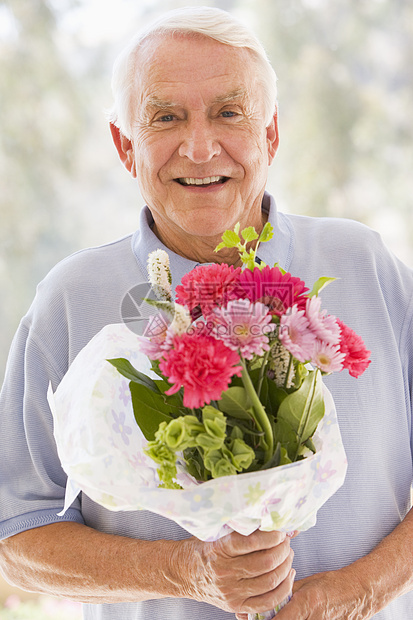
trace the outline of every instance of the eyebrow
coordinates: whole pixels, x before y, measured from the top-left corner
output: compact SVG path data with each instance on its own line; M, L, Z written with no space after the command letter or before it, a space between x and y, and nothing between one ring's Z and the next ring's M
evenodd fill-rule
M244 88L237 88L227 94L220 96L217 97L214 101L214 103L225 103L233 101L237 99L246 99L247 97L247 90Z
M148 99L145 106L146 110L156 110L173 109L182 105L175 102L162 99L155 95L151 95ZM218 96L213 100L212 104L221 103L227 103L239 99L247 99L247 93L246 89L242 88L237 88L224 95Z

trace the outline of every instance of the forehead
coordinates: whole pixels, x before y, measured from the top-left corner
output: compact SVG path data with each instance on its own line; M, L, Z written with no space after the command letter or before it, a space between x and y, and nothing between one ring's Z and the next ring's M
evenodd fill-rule
M206 97L223 96L230 92L250 92L251 94L257 90L255 77L257 72L256 62L249 50L229 46L203 36L171 35L154 37L144 42L137 54L135 61L136 93L138 100L143 104L154 96L161 98L169 93L182 96L191 91L202 91Z

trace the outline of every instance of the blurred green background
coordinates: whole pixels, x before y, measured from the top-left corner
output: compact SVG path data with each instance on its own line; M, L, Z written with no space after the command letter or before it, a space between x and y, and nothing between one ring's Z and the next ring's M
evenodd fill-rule
M189 4L215 6L228 10L254 28L264 44L279 77L280 148L270 172L268 187L275 196L281 210L315 216L349 217L363 222L380 232L391 249L405 262L413 267L413 3L408 0L218 0L214 1L119 0L0 0L0 332L0 382L12 336L34 295L36 284L59 259L83 247L102 243L135 230L142 201L136 184L123 169L112 145L103 110L111 106L110 76L114 58L134 31L166 10ZM14 597L14 610L2 608L8 592L0 589L0 618L22 618ZM65 619L66 610L54 610L53 620Z

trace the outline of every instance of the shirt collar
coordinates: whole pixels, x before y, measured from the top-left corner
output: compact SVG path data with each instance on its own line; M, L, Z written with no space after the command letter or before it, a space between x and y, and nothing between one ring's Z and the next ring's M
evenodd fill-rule
M274 229L272 241L260 244L257 253L259 259L271 267L276 263L280 265L283 269L288 270L291 263L293 252L293 231L292 226L286 215L278 211L274 197L265 191L262 204L262 210L268 214L268 222L270 222Z
M132 241L132 249L143 274L147 274L147 260L149 253L159 249L165 250L169 256L173 291L180 282L183 276L200 264L177 254L164 245L154 233L152 229L154 220L149 208L145 206L141 211L139 228L133 236ZM257 255L260 260L272 267L275 262L288 271L292 256L293 238L291 224L285 215L277 211L275 200L267 191L263 197L262 208L268 215L268 220L274 228L274 236L271 242L260 244Z

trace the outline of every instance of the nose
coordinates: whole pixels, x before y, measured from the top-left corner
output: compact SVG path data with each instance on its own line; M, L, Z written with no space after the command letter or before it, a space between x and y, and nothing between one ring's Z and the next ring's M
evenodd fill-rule
M213 129L207 119L202 120L198 118L187 122L184 136L178 150L180 156L185 157L197 164L207 163L214 157L220 154L221 150L219 142L213 133Z

